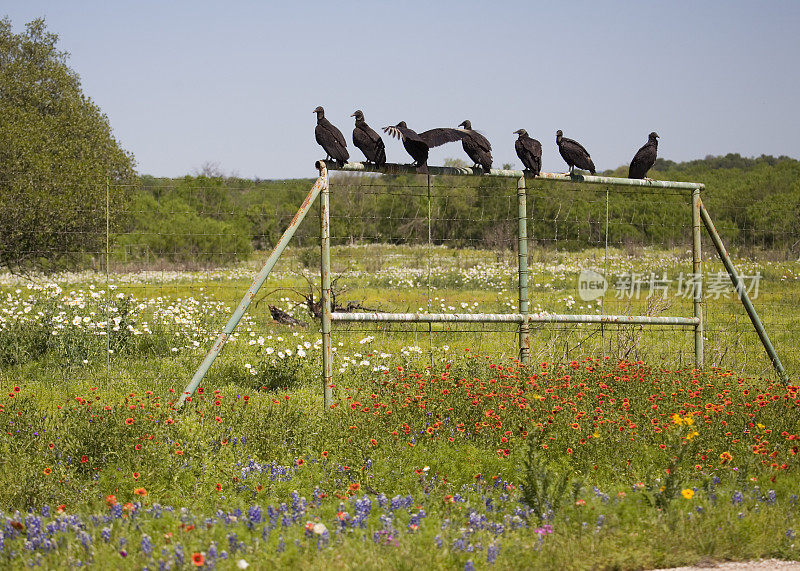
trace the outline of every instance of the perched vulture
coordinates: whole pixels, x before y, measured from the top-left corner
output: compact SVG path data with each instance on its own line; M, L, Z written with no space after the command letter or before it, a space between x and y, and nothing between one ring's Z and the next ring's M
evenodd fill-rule
M345 164L349 157L349 152L347 151L345 138L341 132L325 118L323 107L319 106L314 111L317 115L317 125L315 129L315 133L316 141L320 144L327 154L325 161L333 159L341 166Z
M536 177L541 173L541 163L542 147L539 141L528 136L527 130L519 129L513 133L520 135L515 143L516 152L523 164L525 169L530 170Z
M589 170L591 174L595 174L595 167L587 150L578 142L569 138L563 137L563 131L557 130L556 141L561 155L570 168L570 174L573 173L576 166L581 169Z
M638 150L631 163L629 169L628 178L635 179L642 179L646 178L647 171L653 166L656 160L659 135L655 131L649 134L648 142Z
M353 131L353 142L356 147L360 149L368 161L380 166L386 163L385 145L380 135L371 128L365 121L363 111L357 110L350 116L355 118L355 127Z
M475 167L480 165L485 174L490 171L492 163L491 146L489 141L482 135L476 131L472 130L471 123L468 119L458 125L463 127L468 134L462 138L462 145L464 150L473 162Z
M429 148L461 140L467 135L466 131L460 129L446 128L436 128L418 134L407 126L406 122L402 121L395 126L384 127L383 131L402 141L405 149L414 160L415 165L420 173L427 174L427 161L429 153Z

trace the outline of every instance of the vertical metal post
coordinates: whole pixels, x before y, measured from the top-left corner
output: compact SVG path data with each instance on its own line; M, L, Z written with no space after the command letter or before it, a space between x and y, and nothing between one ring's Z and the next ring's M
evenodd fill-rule
M530 326L528 320L529 307L528 288L528 262L527 239L527 203L525 177L521 176L517 182L518 216L518 241L519 311L525 318L519 329L519 360L526 365L529 361L530 347Z
M695 327L695 366L698 368L704 368L704 355L703 338L704 334L703 317L702 259L701 242L701 216L700 211L701 207L700 192L699 187L692 190L692 203L693 253L694 316L700 320Z
M327 411L332 403L332 353L331 332L332 328L331 307L331 285L330 230L329 195L329 183L326 175L326 183L321 191L320 200L320 233L321 255L321 302L322 306L321 317L323 364L322 378L323 384L324 406Z
M789 376L784 368L750 299L743 281L736 270L718 233L707 211L700 200L699 202L699 213L705 226L733 284L735 291L739 297L769 357L773 365L784 384L789 384Z
M431 186L431 176L429 172L426 174L427 182L427 204L428 208L427 221L428 241L427 248L428 252L427 259L427 288L428 292L427 307L427 312L431 314L432 308L431 284L432 228ZM429 336L429 360L432 371L433 368L433 346L432 323L428 322Z
M604 280L608 280L608 249L609 227L609 218L610 190L608 186L606 188L606 205L605 228L604 253L604 261L603 274ZM604 323L600 323L601 343L601 355L604 359L606 355ZM600 308L601 314L605 315L605 296L606 286L600 299Z
M106 397L109 398L110 388L110 357L111 353L110 342L110 334L111 330L110 323L110 272L109 268L110 252L110 185L109 176L106 175L105 183L106 199L106 250L105 254L106 292L106 313L105 318L106 324L105 328L106 340Z

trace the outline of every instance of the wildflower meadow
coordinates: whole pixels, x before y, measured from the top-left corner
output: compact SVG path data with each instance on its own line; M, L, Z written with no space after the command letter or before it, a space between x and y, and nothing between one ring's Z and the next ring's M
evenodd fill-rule
M380 331L344 331L335 338L334 404L322 408L319 329L297 297L277 288L270 298L288 312L312 322L307 328L275 325L260 310L249 314L206 379L180 410L175 402L231 308L235 293L247 277L246 267L224 273L118 274L106 285L98 275L70 274L42 283L4 276L0 304L1 457L0 484L0 564L5 568L86 566L148 569L314 567L351 568L426 568L637 569L676 566L708 560L800 559L799 386L722 367L703 369L603 354L538 359L526 366L514 359L515 345L442 331L435 345L425 336L391 337ZM442 269L431 299L445 311L481 311L512 303L501 262L480 262L453 273ZM559 284L569 260L543 263L536 277L545 307L580 305ZM387 267L351 277L366 287L412 292L414 273Z

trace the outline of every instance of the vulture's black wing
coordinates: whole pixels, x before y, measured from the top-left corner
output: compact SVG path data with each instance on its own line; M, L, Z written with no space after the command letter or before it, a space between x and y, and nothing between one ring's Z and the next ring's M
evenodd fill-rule
M323 148L330 157L342 164L346 163L349 157L349 153L346 148L346 144L343 136L340 131L326 120L324 119L317 124L315 131L315 136L316 140Z
M388 126L383 128L383 131L392 137L404 141L409 140L422 143L426 143L416 132L411 129L397 126Z
M336 140L342 147L346 147L346 141L344 136L340 130L326 119L324 118L322 121L323 125L330 131L332 135Z
M581 144L574 140L563 136L562 143L568 147L571 152L576 153L581 153L587 157L591 157L588 152Z
M436 147L448 143L458 141L469 135L469 131L451 128L435 128L418 134L419 138L430 147Z
M478 147L484 151L489 152L492 150L490 142L481 134L477 131L473 130L469 130L469 135L473 141Z
M648 143L641 147L634 157L629 168L628 178L637 179L644 179L648 170L654 165L657 155L657 148L652 143Z
M515 143L515 149L525 168L531 171L536 175L540 174L541 170L541 162L542 148L541 144L538 140L527 137L523 138L519 138Z
M353 132L353 140L354 144L357 148L361 149L367 159L379 165L386 164L385 146L383 141L379 135L365 123L357 124Z

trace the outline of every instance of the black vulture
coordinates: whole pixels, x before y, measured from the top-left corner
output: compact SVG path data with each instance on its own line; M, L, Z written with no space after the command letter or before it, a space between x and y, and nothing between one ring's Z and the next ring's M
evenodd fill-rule
M646 178L647 171L653 166L656 160L659 135L655 131L649 134L648 142L638 150L631 163L629 169L628 178L635 179L642 179Z
M471 123L468 119L460 124L468 134L462 138L462 145L464 150L473 162L474 167L480 165L485 173L489 172L492 164L491 145L489 141L482 135L476 131L472 130Z
M570 168L570 174L572 174L575 166L585 170L589 170L591 174L595 174L595 167L587 150L581 144L574 140L564 137L562 130L557 130L556 141L561 155Z
M394 126L383 127L384 132L402 141L405 149L413 159L419 173L427 174L427 161L430 148L463 139L467 134L465 130L449 128L436 128L418 134L407 126L404 120Z
M542 147L539 141L528 136L527 130L519 129L513 133L520 135L515 143L516 152L523 164L525 169L530 170L536 177L541 173L541 163Z
M341 166L345 164L349 157L349 152L347 151L345 138L341 132L325 118L323 107L319 106L313 112L317 114L317 125L315 129L315 134L316 140L327 153L325 161L333 159Z
M386 163L385 145L379 134L374 131L365 121L363 111L357 110L350 116L355 118L355 127L353 131L353 142L355 146L361 150L368 161L380 166Z

